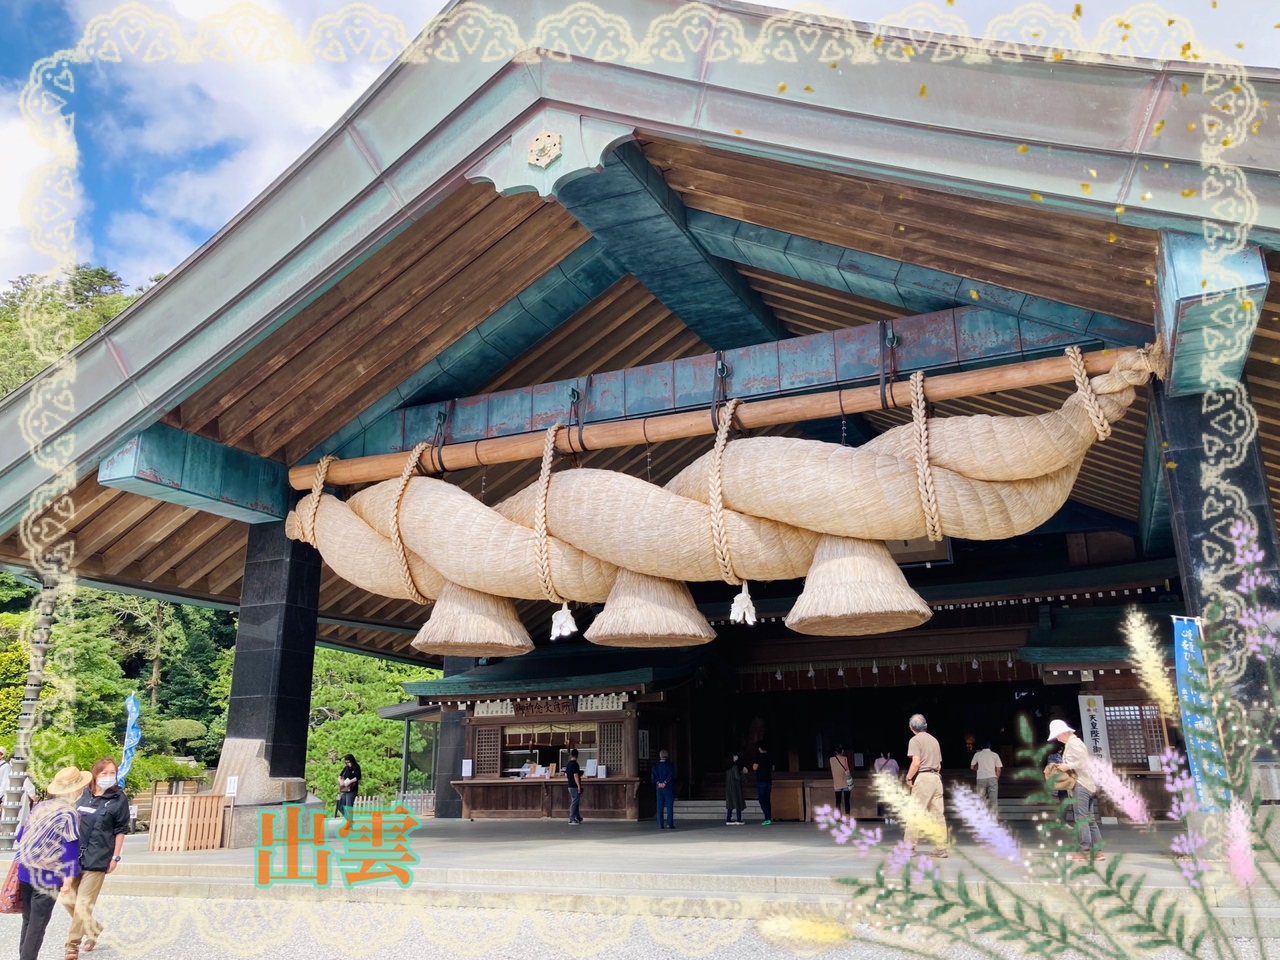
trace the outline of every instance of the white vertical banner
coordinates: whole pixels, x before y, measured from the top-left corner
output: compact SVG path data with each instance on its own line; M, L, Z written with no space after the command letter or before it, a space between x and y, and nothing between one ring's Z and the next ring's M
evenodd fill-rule
M1110 762L1110 756L1103 697L1096 694L1083 694L1078 696L1081 720L1079 735L1085 742L1091 755Z

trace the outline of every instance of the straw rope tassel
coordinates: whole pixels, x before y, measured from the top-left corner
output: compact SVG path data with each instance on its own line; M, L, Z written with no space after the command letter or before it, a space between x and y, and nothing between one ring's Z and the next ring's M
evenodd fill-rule
M932 470L929 457L929 445L927 404L924 388L924 372L918 370L911 376L912 413L916 434L916 459L918 491L925 520L927 537L932 541L939 541L943 539Z
M1071 364L1073 378L1099 440L1104 441L1111 436L1112 427L1101 408L1086 368L1080 348L1074 345L1067 348L1065 352ZM1148 366L1154 366L1148 356Z
M723 500L723 456L728 440L729 431L737 408L741 403L741 399L733 398L726 403L718 419L716 440L713 448L709 476L709 512L711 531L717 561L723 580L733 585L741 584L742 590L733 602L729 617L733 623L756 624L756 614L746 581L738 577L734 571L727 530L725 523Z
M536 549L537 571L543 592L548 601L561 604L561 609L553 615L550 635L553 640L569 636L579 630L566 600L556 592L551 572L547 522L547 505L551 476L551 469L556 451L555 443L558 433L565 425L561 422L556 422L547 429L538 484L538 496L535 507L534 530L536 537Z
M330 454L322 457L318 463L310 494L310 501L309 508L305 513L300 515L300 539L314 548L318 548L315 535L315 527L321 498L329 465L340 458Z
M397 483L395 502L395 513L391 527L392 541L402 579L414 602L424 606L432 603L431 599L421 593L413 577L401 531L401 508L409 481L419 471L420 459L423 452L432 446L431 442L424 441L417 444L410 453Z

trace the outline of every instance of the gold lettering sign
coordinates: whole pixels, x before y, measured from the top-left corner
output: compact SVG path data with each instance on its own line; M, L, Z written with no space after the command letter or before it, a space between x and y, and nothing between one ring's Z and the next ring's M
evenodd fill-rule
M535 716L559 716L570 715L574 712L572 701L568 699L552 699L535 701L517 702L515 706L516 716L528 717Z

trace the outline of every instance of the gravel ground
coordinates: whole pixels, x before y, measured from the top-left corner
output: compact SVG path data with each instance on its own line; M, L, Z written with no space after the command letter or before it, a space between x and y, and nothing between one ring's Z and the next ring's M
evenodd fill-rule
M724 960L823 955L841 960L873 960L903 956L884 944L850 939L835 908L825 917L812 910L784 909L769 919L753 921L721 917L685 918L478 909L464 905L430 908L323 901L227 901L104 897L97 914L108 927L91 960L222 960L231 956L264 960L347 960L354 957L422 959L489 958L496 960L563 960L603 956L615 960L674 960L691 957ZM61 960L70 918L58 908L46 934L41 960ZM21 916L0 916L0 955L14 957ZM1280 941L1267 941L1266 957L1280 958ZM964 949L943 951L952 960L978 955ZM1240 957L1258 957L1256 945L1241 943Z

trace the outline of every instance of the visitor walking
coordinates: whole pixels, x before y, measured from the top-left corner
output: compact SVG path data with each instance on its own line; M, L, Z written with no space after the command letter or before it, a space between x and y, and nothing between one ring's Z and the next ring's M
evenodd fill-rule
M72 880L79 872L79 826L77 814L70 802L77 798L91 779L91 774L70 766L59 771L47 787L48 799L36 805L16 837L15 858L18 864L17 873L22 900L22 922L19 940L19 960L37 960L58 893L71 889Z
M1002 763L998 754L991 750L990 742L984 740L980 745L980 749L974 754L970 769L976 772L976 793L985 800L993 813L998 813L998 781L1002 768Z
M908 755L911 760L906 779L912 798L929 817L936 821L937 837L932 857L943 858L948 856L946 845L946 828L944 814L943 791L940 775L942 764L939 742L927 731L927 720L920 714L914 714L909 720L909 727L913 734L908 746ZM913 850L921 832L918 824L909 821L906 825L905 842Z
M745 769L741 764L739 754L732 754L725 772L725 786L726 824L743 825L742 815L745 807L743 789L743 776Z
M837 812L842 808L845 815L851 815L851 789L854 782L845 748L838 745L829 761L833 782L833 789L835 793L835 805Z
M359 785L362 775L360 766L353 755L349 754L343 758L344 766L338 778L340 789L337 804L337 816L346 817L349 821L359 790Z
M113 758L100 758L92 767L90 784L77 801L76 808L79 818L79 874L72 879L69 888L65 887L59 901L65 907L72 918L65 954L66 960L76 960L83 939L85 952L93 951L104 927L93 917L93 910L106 876L115 870L121 859L121 852L129 824L129 807L127 798L117 784L118 768Z
M569 752L569 760L565 768L569 798L569 805L568 824L575 825L583 823L580 813L580 803L582 787L582 772L578 761L579 751L575 748L571 748Z
M762 826L771 825L771 800L773 763L766 749L765 742L761 741L756 746L757 753L751 768L755 775L756 790L763 817Z
M1049 740L1063 744L1062 761L1056 765L1058 771L1071 775L1075 780L1072 792L1076 825L1079 832L1080 851L1069 855L1074 860L1104 859L1104 855L1094 850L1102 841L1098 820L1099 816L1096 783L1087 771L1088 749L1084 742L1064 720L1056 719L1051 722Z
M651 769L651 782L655 785L657 804L657 818L660 829L673 828L675 767L669 760L668 750L659 750L659 760Z

